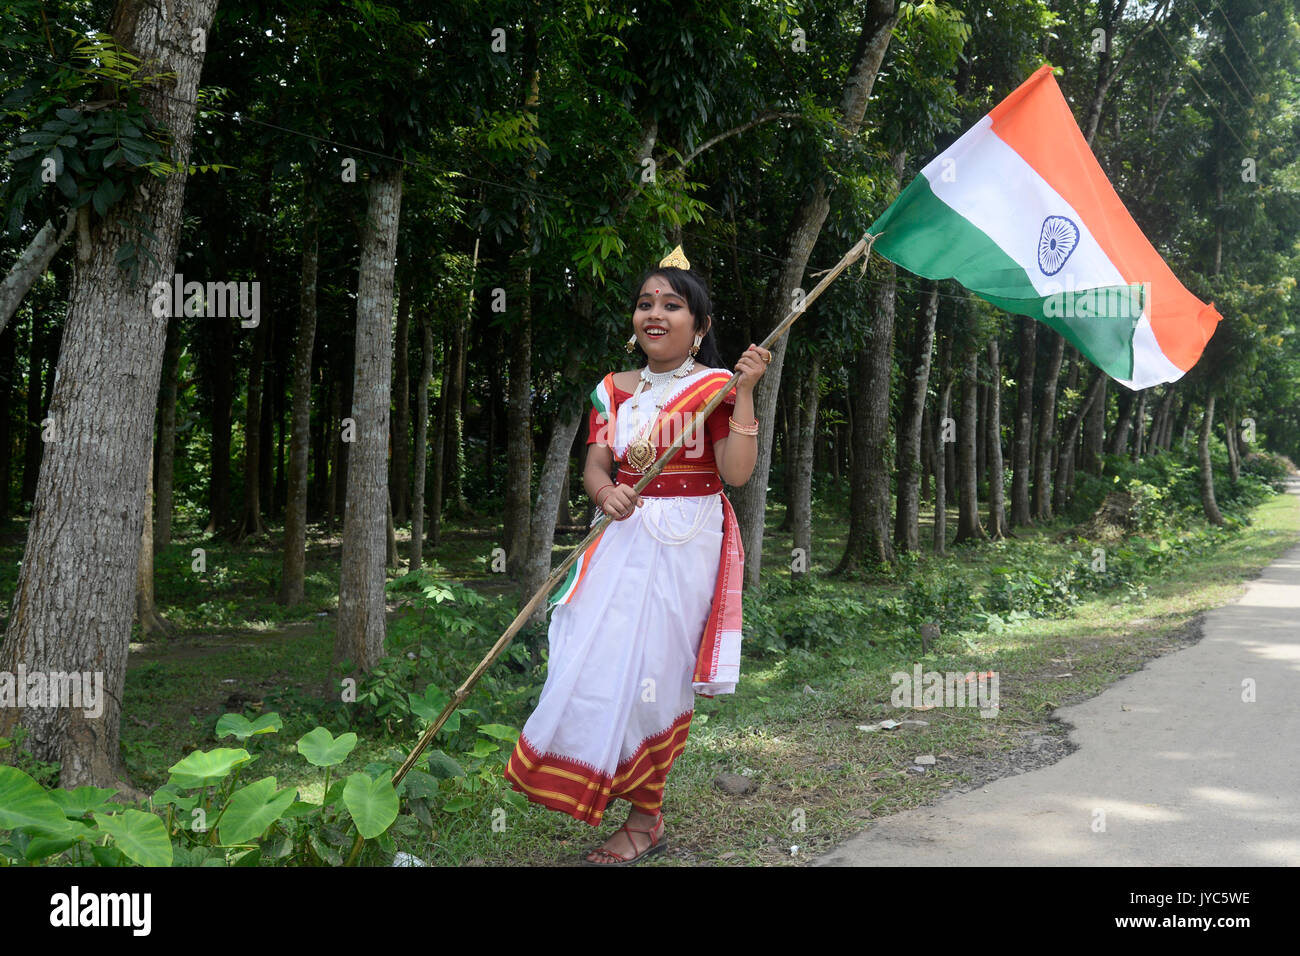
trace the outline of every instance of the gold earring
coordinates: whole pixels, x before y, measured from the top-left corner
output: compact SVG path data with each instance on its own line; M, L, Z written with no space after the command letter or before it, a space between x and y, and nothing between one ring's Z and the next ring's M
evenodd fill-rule
M699 351L702 338L699 334L696 334L693 345L689 351L691 356L696 356Z
M636 344L636 336L634 332L625 345L627 353L632 354L634 351Z

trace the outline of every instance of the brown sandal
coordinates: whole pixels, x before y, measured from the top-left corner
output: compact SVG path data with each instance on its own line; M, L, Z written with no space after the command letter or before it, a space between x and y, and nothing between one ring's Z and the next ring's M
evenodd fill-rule
M629 840L635 853L630 857L625 857L613 851L598 847L586 853L581 860L582 865L597 866L623 866L635 864L644 858L661 852L667 848L667 841L661 832L664 822L662 812L660 812L655 823L648 829L630 827L626 822L616 833L628 830ZM635 852L635 839L631 836L632 832L647 833L651 838L651 844L643 851ZM611 858L617 862L598 862L588 859L592 854L600 854ZM658 841L653 835L656 830L661 831Z

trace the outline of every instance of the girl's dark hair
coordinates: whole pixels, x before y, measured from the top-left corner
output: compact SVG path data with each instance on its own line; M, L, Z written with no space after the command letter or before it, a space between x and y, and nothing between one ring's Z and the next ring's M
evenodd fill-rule
M645 272L637 281L633 291L632 308L634 312L640 292L646 281L653 276L663 276L673 291L685 299L687 307L693 317L696 331L702 332L706 324L710 325L709 330L704 336L695 359L698 367L726 368L719 352L714 328L715 322L710 324L708 318L712 312L711 298L707 287L701 278L691 270L685 270L675 267L655 267ZM634 348L633 355L645 360L645 354L638 343Z

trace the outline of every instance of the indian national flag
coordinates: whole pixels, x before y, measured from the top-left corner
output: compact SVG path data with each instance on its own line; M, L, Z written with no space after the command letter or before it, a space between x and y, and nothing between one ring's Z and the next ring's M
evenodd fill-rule
M1221 318L1215 308L1198 300L1180 283L1127 212L1086 143L1050 70L1046 64L925 168L868 231L878 236L873 249L914 274L933 279L951 278L1001 308L1042 321L1053 328L1114 379L1134 390L1177 380L1195 364Z

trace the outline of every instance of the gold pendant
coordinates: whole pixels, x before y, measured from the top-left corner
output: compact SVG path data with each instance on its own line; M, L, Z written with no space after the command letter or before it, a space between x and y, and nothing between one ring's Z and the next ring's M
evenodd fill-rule
M654 464L657 458L656 450L649 440L643 437L636 440L628 446L625 458L626 463L634 470L644 473Z

